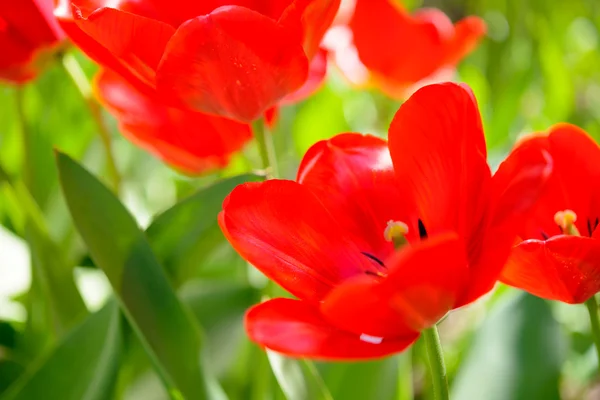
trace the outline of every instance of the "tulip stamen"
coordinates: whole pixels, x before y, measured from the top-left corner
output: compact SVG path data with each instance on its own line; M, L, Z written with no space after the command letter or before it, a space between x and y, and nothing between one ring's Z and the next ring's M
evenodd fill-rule
M365 252L362 252L360 253L372 260L379 265L379 266L384 268L387 269L383 261L380 260L380 259L373 255L369 253Z
M420 239L426 239L428 236L428 234L423 222L421 219L418 219L418 225L419 235Z
M408 243L405 237L409 230L408 226L405 222L391 220L387 222L387 225L384 231L384 237L387 242L392 242L395 248L397 249Z
M554 220L560 229L563 234L573 236L580 236L579 231L575 225L575 223L577 220L577 214L573 211L568 209L566 210L557 212L554 216Z
M540 232L543 239L543 240L547 240L549 239L549 235L544 231L543 230Z
M385 278L387 275L387 268L384 263L380 259L373 255L369 253L365 252L360 253L364 255L371 260L376 264L376 271L370 270L366 270L363 272L367 275L372 276L378 278Z
M598 227L600 220L597 216L593 224L591 219L588 219L587 222L587 227L589 236L591 237L596 228Z

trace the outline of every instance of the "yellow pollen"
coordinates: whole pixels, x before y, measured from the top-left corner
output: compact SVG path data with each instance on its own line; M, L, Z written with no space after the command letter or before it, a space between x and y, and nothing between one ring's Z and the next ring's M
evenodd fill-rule
M567 210L557 212L554 216L554 220L556 224L560 227L565 235L579 236L580 234L577 228L574 223L577 221L577 216L575 212L571 210L567 209Z
M407 242L405 236L408 233L409 229L407 224L405 222L389 220L384 231L384 236L385 240L393 243L396 248L401 246Z

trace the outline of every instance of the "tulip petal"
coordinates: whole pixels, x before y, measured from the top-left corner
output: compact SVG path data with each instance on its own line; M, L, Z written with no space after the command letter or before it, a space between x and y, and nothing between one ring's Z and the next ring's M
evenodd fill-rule
M208 15L192 19L182 24L168 44L157 74L158 90L172 102L195 110L223 116L246 122L252 121L288 94L302 86L308 75L308 61L300 45L289 40L284 29L278 26L275 21L254 11L239 6L223 6Z
M534 146L518 145L501 164L492 179L491 212L489 226L484 235L480 253L472 255L470 269L470 282L467 292L458 300L461 306L475 300L490 291L494 286L509 255L511 249L519 233L525 225L532 209L536 204L551 175L553 166L552 159L547 151Z
M485 34L487 30L486 24L481 18L472 16L458 21L455 25L455 30L453 38L446 47L445 64L449 66L453 66L457 64L466 56L473 51L482 38Z
M548 134L548 140L551 154L555 164L555 176L561 182L563 198L565 202L564 207L555 211L561 211L565 209L571 209L578 214L577 226L582 234L591 236L587 226L587 220L593 222L600 217L600 193L598 189L600 180L600 146L583 130L573 125L567 124L557 124L551 128ZM553 212L551 218L555 217ZM554 184L550 181L549 185Z
M456 300L464 289L468 273L468 267L463 244L454 234L444 234L405 248L399 251L385 261L388 273L387 277L377 278L365 276L356 278L335 288L322 303L321 310L326 319L338 328L360 334L366 334L377 337L392 337L401 336L412 331L421 331L432 326L454 307Z
M55 10L55 15L60 25L71 41L89 57L97 63L120 74L139 90L145 93L152 93L153 89L153 83L148 81L149 77L143 77L133 70L122 60L93 38L84 32L79 26L74 13L79 8L71 6L73 0L58 0L58 5ZM93 8L91 12L97 8Z
M107 70L99 73L95 80L96 95L118 120L122 133L135 143L170 164L189 173L196 174L212 169L226 166L232 153L240 150L252 136L250 126L218 117L168 107L158 99L142 94L115 73Z
M366 337L362 341L358 335L338 330L330 325L319 313L318 309L304 302L290 299L279 298L265 302L250 309L246 316L246 330L252 340L272 350L294 357L304 357L325 360L357 360L378 358L402 351L412 344L418 337L418 333L414 332L404 337L384 339L379 343Z
M526 239L541 239L561 234L559 227L554 223L554 216L556 212L568 209L573 210L577 215L576 225L582 235L587 236L592 236L596 218L600 218L600 189L592 182L600 182L600 148L589 135L579 128L568 124L557 124L546 133L533 134L520 142L519 146L536 148L540 151L547 151L551 156L553 164L552 173L534 209L528 216L526 223L521 231L520 236Z
M35 77L48 61L54 58L52 53L64 35L52 13L53 4L51 0L22 0L16 1L3 2L0 11L0 80L5 80L14 83L23 83Z
M307 187L323 202L327 204L327 208L338 215L338 222L341 228L363 238L366 245L362 250L382 260L393 252L393 245L384 239L384 233L388 220L400 221L409 225L409 237L418 237L416 219L409 220L409 211L415 209L405 205L399 190L386 141L373 136L349 133L338 135L329 140L318 142L309 149L303 159L298 172L298 181Z
M393 120L389 132L389 147L396 174L403 195L411 197L418 208L418 213L429 235L447 231L457 232L467 245L470 253L477 248L486 222L491 179L489 167L486 162L486 152L481 120L475 99L468 87L452 83L429 85L420 89L402 105Z
M388 0L357 0L354 14L349 25L353 33L354 41L360 60L371 71L388 81L393 81L398 86L408 86L425 78L443 65L445 52L444 47L448 36L452 34L452 24L444 14L437 11L437 18L431 18L432 11L421 16L411 16L408 12L393 4Z
M236 187L225 201L219 220L222 229L232 245L244 258L270 278L294 295L303 300L319 301L336 285L348 278L373 268L372 261L361 252L350 236L340 228L339 224L325 208L316 196L303 186L293 181L273 180L267 182L246 184Z
M524 290L539 297L570 303L582 303L600 291L600 241L591 238L560 235L546 241L528 240L515 247L502 274L502 281L507 284Z
M115 57L137 76L152 86L155 79L155 71L162 56L167 43L175 32L174 28L166 23L139 15L111 8L100 8L85 16L81 10L74 6L72 13L79 28L86 34Z
M0 10L0 20L3 26L0 30L1 35L16 35L25 46L31 48L37 48L44 44L51 44L63 38L64 34L60 29L57 22L52 13L53 5L53 0L21 0L17 1L3 1ZM5 48L2 48L2 59L6 56Z
M290 5L286 8L279 20L279 24L288 30L297 31L297 35L301 38L304 50L309 60L313 58L318 51L321 42L325 33L332 23L340 6L341 0L293 0Z

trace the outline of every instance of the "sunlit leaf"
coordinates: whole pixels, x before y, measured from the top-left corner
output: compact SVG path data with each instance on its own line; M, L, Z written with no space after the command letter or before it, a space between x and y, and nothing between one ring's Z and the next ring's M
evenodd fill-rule
M222 208L223 201L235 186L246 182L263 180L261 176L254 175L242 175L224 180L201 190L181 201L155 218L151 225L146 230L146 234L153 250L171 278L177 283L181 283L191 276L198 270L202 268L205 262L218 247L227 243L218 226L217 217Z
M120 301L124 312L164 380L171 395L175 398L206 399L211 391L218 393L215 383L208 378L206 371L201 368L203 342L199 328L186 308L181 304L169 282L166 274L153 253L145 236L129 213L113 194L94 177L65 154L57 153L57 160L62 187L73 219L78 230L88 247L95 264L104 271L112 286L115 294Z

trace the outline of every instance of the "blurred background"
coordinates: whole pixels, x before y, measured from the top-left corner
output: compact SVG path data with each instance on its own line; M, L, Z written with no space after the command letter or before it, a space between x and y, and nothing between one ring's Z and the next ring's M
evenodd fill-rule
M23 203L5 184L0 186L0 397L5 389L63 338L51 333L43 274L31 274L45 262L73 264L77 286L89 310L100 310L112 291L103 273L95 267L75 231L59 188L53 148L61 149L101 177L105 176L102 147L84 102L62 67L55 65L21 91L9 86L0 86L0 165L7 176L20 179L29 174L29 189L42 214L54 246L37 246L37 253L31 253L23 227L26 216ZM494 169L522 133L544 130L560 121L575 123L600 140L600 3L596 0L547 1L543 0L447 0L429 1L405 0L407 8L438 7L454 21L468 15L482 16L488 27L487 37L458 67L456 79L468 83L476 94L482 114L491 164ZM467 309L455 311L440 326L454 399L567 399L600 399L600 388L595 387L597 366L585 307L547 302L499 285L495 292ZM271 357L277 373L271 374L264 353L247 341L241 321L246 308L260 300L260 289L266 282L258 275L246 280L247 267L228 245L214 220L202 224L205 245L186 250L168 262L178 264L180 274L173 279L181 299L189 305L207 333L209 365L231 398L250 399L284 398L294 387L296 374L305 374L309 366ZM351 87L334 66L330 64L326 84L303 103L282 108L273 133L282 176L293 179L302 155L315 142L349 130L386 136L388 124L400 104L373 89L365 90ZM173 170L120 136L115 119L104 113L113 137L116 162L123 177L122 199L143 229L157 216L179 200L220 179L248 172L252 165L260 165L254 143L249 144L224 170L199 177L188 177ZM324 383L334 399L397 399L399 356L374 362L349 364L316 364ZM117 381L117 397L128 399L161 399L170 397L133 334L126 330L127 352L122 355ZM430 397L423 346L419 342L408 355L415 360L414 390L418 399ZM74 50L89 79L98 67ZM20 114L27 123L31 143L22 142ZM32 171L23 170L23 157L28 157ZM62 374L70 375L68 359L64 359ZM24 96L24 108L17 107L16 96ZM57 393L45 398L64 398Z

